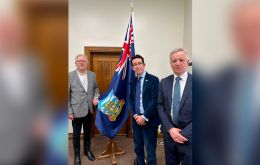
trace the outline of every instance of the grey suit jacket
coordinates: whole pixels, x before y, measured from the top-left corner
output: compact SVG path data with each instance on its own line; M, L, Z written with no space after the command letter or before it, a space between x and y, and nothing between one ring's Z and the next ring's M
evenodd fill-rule
M88 82L88 86L87 93L85 90L81 82L77 73L77 70L76 70L69 73L69 90L68 97L69 95L68 102L68 112L69 114L73 113L75 118L85 117L88 113L88 112L93 113L93 105L92 100L93 102L94 97L99 97L99 90L98 86L96 82L96 75L95 73L88 70L87 73Z

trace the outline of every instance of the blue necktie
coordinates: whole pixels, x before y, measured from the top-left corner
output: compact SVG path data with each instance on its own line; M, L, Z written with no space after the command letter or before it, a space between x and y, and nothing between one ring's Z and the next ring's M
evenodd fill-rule
M179 80L181 79L180 77L176 77L175 81L176 81L175 83L173 96L172 101L172 109L173 123L177 125L178 125L178 117L180 105L180 85Z
M141 89L141 78L143 77L139 77L137 80L136 86L135 101L135 110L137 114L140 114L140 101L141 97L140 99Z

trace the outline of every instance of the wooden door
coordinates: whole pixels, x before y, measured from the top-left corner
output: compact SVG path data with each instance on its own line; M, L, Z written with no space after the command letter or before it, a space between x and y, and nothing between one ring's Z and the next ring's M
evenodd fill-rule
M109 87L109 85L111 81L116 67L119 59L120 54L116 53L107 53L103 52L105 53L94 53L92 54L93 58L93 64L92 62L93 67L92 67L94 72L96 73L97 82L99 87L100 93L101 94L107 91Z
M111 82L114 72L118 63L121 51L121 48L107 48L101 47L103 48L92 47L93 51L89 51L87 55L90 61L90 70L94 71L96 73L96 77L99 88L101 94L107 91ZM118 134L121 135L127 135L131 137L131 123L129 122L130 118L126 122L122 127ZM95 126L92 131L93 134L99 134L99 132Z

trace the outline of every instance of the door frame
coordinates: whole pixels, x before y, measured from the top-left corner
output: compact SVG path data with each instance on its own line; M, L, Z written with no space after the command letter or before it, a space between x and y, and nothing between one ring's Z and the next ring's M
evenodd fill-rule
M91 46L85 46L84 49L84 54L86 55L89 62L89 69L91 70L93 69L92 65L93 61L93 54L91 53L97 53L95 52L102 53L106 53L110 52L121 53L122 48L120 47L107 47Z
M108 53L112 52L117 53L121 53L122 49L122 47L107 47L91 46L85 46L84 49L84 53L86 56L89 62L89 69L92 70L93 70L93 53ZM125 122L129 123L127 125L127 137L131 138L133 137L132 128L132 122L131 117L128 117L127 121ZM93 126L92 129L92 136L94 136L94 128ZM92 120L92 124L94 127L95 122L95 121L96 120ZM131 116L130 112L129 111L129 116ZM94 118L95 119L95 115ZM119 133L118 135L120 135Z

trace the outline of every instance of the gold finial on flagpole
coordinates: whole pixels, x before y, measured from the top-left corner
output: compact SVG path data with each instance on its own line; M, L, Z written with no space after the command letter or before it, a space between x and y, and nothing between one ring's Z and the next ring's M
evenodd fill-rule
M131 1L131 12L133 12L133 7L134 9L133 5L133 1Z

